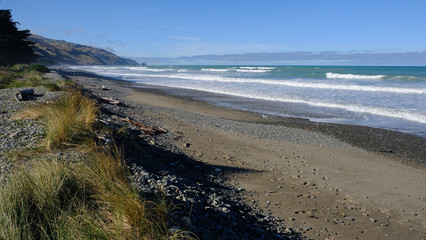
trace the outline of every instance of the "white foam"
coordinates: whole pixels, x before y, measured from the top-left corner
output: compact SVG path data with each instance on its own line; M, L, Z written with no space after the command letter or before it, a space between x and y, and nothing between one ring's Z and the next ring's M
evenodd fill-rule
M407 94L426 94L426 89L405 88L389 87L371 86L367 86L348 84L349 85L318 83L304 82L296 80L291 81L283 80L280 81L276 80L259 79L237 78L231 78L219 76L204 75L186 74L162 75L139 74L129 73L109 73L119 76L151 77L164 78L170 78L203 81L235 83L255 83L286 86L292 87L335 90L356 91L379 92L385 92Z
M236 69L235 71L239 72L243 72L258 73L263 73L271 71L269 70L253 69Z
M204 68L200 70L204 71L219 72L226 72L230 70L228 69L213 69L215 68L211 69L213 68L206 69Z
M326 72L326 77L332 79L379 79L385 77L385 75L364 75L346 74L341 74L329 72L327 74Z
M174 69L159 69L145 68L147 69L142 69L140 70L148 71L157 72L161 72L174 71Z
M277 68L275 67L259 67L252 66L248 67L239 67L240 69L247 70L272 70Z
M232 91L213 89L198 87L191 86L167 85L160 85L161 86L174 87L193 90L212 92L212 93L229 95L238 97L242 97L254 99L272 101L288 103L305 104L312 106L319 107L331 108L342 109L347 111L370 114L401 119L426 124L426 115L424 114L416 113L394 109L373 107L367 106L348 104L337 103L298 99L264 96L258 95L256 96L248 94Z
M240 67L240 69L257 69L257 67Z
M276 67L258 67L258 69L271 70L276 69Z

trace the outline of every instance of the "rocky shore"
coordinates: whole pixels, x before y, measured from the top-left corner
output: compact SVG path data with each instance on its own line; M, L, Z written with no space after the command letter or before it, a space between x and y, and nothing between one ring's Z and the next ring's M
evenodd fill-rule
M219 108L191 99L173 96L148 87L137 89L129 83L122 83L80 72L59 71L59 73L83 86L87 93L98 99L101 108L100 121L104 124L126 129L134 145L125 146L125 158L133 177L134 183L149 199L163 195L169 200L172 214L169 224L169 231L189 230L202 239L422 239L426 239L425 186L425 140L380 130L372 132L366 128L312 123L301 120L267 118L255 114ZM0 175L3 179L14 163L8 160L11 150L23 151L36 147L43 135L42 125L34 120L14 121L11 116L26 105L55 98L60 93L48 92L41 88L35 88L36 100L17 103L14 98L17 89L0 90L1 121L0 126ZM122 120L127 118L134 122L166 131L149 137L141 135L140 128ZM102 97L117 100L116 104L106 101L101 101ZM54 153L61 158L71 153Z

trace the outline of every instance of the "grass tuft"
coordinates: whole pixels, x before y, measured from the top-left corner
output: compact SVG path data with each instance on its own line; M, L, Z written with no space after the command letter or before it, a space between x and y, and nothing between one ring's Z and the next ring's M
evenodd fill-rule
M90 213L96 208L96 201L91 196L94 189L88 184L91 184L78 176L78 167L70 168L57 162L50 161L39 161L33 162L29 169L22 168L9 178L6 184L0 188L0 239L42 239L55 238L62 239L67 235L71 238L70 232L76 225L80 216L84 214L89 217L86 219L93 219Z
M168 214L172 206L165 201L154 202L144 200L139 194L137 190L131 183L130 175L124 161L123 152L116 147L98 147L94 141L90 141L93 131L92 126L96 117L97 109L94 102L84 95L77 89L73 89L63 95L57 102L47 105L34 106L21 113L20 118L42 119L47 127L46 140L46 145L49 149L62 146L74 146L78 149L85 149L86 159L65 163L58 160L34 160L18 168L15 173L10 175L6 183L0 187L0 239L160 239L164 238L177 239L197 239L192 233L180 231L169 237L167 225Z
M52 160L34 161L28 166L24 166L11 175L5 185L0 187L0 239L139 239L157 239L167 235L166 218L149 208L154 203L143 201L140 197L136 189L131 185L122 161L114 154L110 154L108 150L97 149L91 155L89 163L63 163Z
M37 119L41 118L45 122L46 130L46 146L48 150L57 147L67 146L80 143L83 140L88 138L91 134L91 126L94 122L96 118L97 108L94 101L85 96L78 90L74 89L66 92L56 103L32 106L26 109L16 116L17 119Z

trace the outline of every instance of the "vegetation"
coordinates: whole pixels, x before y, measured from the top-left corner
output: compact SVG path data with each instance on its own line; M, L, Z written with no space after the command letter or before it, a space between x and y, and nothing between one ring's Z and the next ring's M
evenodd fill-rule
M88 139L92 133L91 127L96 118L97 109L94 101L85 96L77 89L72 89L67 92L57 101L50 104L38 105L27 108L17 118L36 119L40 118L45 122L46 130L46 146L49 150L56 147L62 146L63 147L78 144Z
M32 87L41 86L45 86L48 90L57 91L61 89L61 86L65 85L65 81L58 80L48 79L44 77L44 73L48 73L49 69L43 65L37 64L28 65L26 64L19 64L9 67L0 67L0 89L7 88Z
M0 66L8 66L13 65L19 63L29 63L34 62L36 58L33 49L33 42L26 41L27 37L30 36L29 30L20 30L15 26L19 23L12 21L12 16L10 10L0 10Z
M57 160L34 160L22 165L15 173L11 174L6 184L0 187L0 239L158 239L166 237L177 238L183 238L188 236L182 233L176 233L176 236L169 236L166 223L168 212L168 205L163 202L157 203L142 199L136 188L132 186L129 174L125 165L122 152L112 144L108 147L104 146L98 146L94 137L97 130L95 122L97 110L95 102L84 95L77 89L72 89L55 103L33 107L20 114L20 118L42 118L46 126L46 146L49 151L65 147L80 146L79 152L84 145L86 159L80 161L64 162Z
M28 38L35 43L35 52L39 57L37 61L45 65L54 64L88 65L139 65L136 61L119 57L116 55L103 49L96 48L79 44L72 43L64 41L55 40L36 35L33 35Z

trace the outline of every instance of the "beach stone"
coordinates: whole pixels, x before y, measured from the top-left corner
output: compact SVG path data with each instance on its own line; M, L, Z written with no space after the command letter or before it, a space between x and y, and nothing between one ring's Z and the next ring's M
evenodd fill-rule
M177 232L181 230L182 229L178 226L173 226L168 229L168 230L171 235L173 235L177 233Z
M190 227L191 225L191 221L189 217L182 217L180 220L181 224L185 227Z

